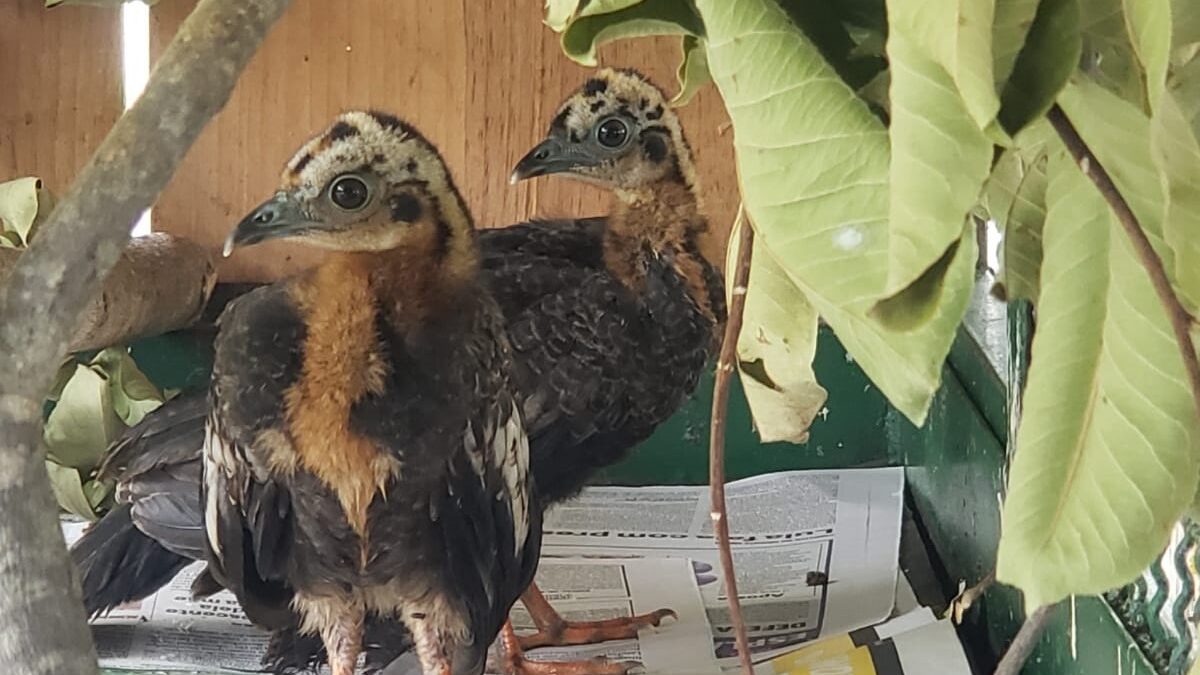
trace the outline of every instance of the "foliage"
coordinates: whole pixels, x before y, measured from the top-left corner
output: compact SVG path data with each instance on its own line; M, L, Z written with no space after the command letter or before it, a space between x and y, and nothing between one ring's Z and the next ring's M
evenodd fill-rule
M112 7L136 1L140 1L147 5L153 6L159 0L45 0L45 8L52 8L60 6L81 5L87 5L105 7Z
M911 422L922 425L974 283L974 218L994 219L1004 231L1002 285L1008 297L1033 301L1039 319L1006 502L997 571L1000 580L1022 588L1031 606L1114 587L1131 579L1164 548L1170 528L1191 504L1200 476L1200 429L1177 343L1149 276L1097 187L1071 159L1044 115L1057 104L1126 198L1186 307L1200 309L1200 12L1184 0L549 0L547 24L562 33L565 52L582 63L595 63L595 46L611 38L651 34L682 36L681 102L711 78L730 112L744 210L757 235L739 358L759 431L800 439L822 397L787 394L819 391L811 370L817 315L829 323L856 362Z

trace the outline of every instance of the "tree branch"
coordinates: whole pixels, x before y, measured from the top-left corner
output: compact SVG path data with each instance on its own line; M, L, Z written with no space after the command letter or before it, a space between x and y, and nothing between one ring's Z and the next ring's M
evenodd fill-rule
M78 586L66 554L42 454L38 451L43 397L71 337L77 319L119 257L136 218L163 189L204 126L227 102L239 74L290 0L201 0L159 61L140 100L117 123L44 224L0 291L0 350L8 359L5 375L0 381L0 526L0 614L0 663L16 675L84 675L97 672L96 658L80 602Z
M1055 104L1047 114L1047 118L1084 174L1094 183L1114 213L1129 238L1137 256L1148 274L1154 289L1165 309L1173 329L1193 396L1195 411L1200 417L1200 365L1190 334L1193 318L1176 295L1162 263L1135 215L1110 176L1084 141L1059 105Z
M1031 615L1025 621L995 670L994 675L1019 675L1025 663L1037 644L1057 605L1041 606Z
M710 491L711 515L717 542L727 598L743 675L752 675L753 668L744 618L741 609L731 548L725 494L725 470L724 463L725 437L730 380L735 366L737 341L742 327L753 245L753 229L747 221L741 224L738 255L733 272L732 295L715 377L710 436ZM742 212L739 207L739 221Z

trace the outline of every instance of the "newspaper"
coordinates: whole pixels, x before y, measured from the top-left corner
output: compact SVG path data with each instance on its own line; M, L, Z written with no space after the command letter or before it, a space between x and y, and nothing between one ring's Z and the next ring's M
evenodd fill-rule
M817 638L879 623L891 614L896 593L904 471L900 467L835 471L782 472L729 483L726 492L739 594L755 662L765 660ZM714 652L724 666L738 659L711 524L707 486L630 488L600 487L586 489L579 498L550 509L544 523L545 555L677 557L691 559L714 633Z
M851 675L971 675L971 670L955 631L948 619L938 620L928 608L920 608L878 625L816 642L756 666L754 675L817 675L831 673Z
M720 668L710 649L711 633L690 561L670 558L588 560L553 558L542 561L536 578L545 595L566 619L597 620L646 613L665 606L677 611L677 620L668 619L662 628L640 631L639 638L578 647L536 649L526 655L532 660L565 660L598 657L641 662L648 673L683 673L699 675L720 675ZM92 622L101 667L132 671L183 671L207 673L260 672L260 661L268 643L266 634L249 623L233 595L225 591L197 602L190 599L190 584L204 564L198 562L185 568L171 583L147 599L122 606ZM534 631L533 622L519 602L511 614L518 633ZM70 543L80 536L86 524L81 520L63 521L64 534Z

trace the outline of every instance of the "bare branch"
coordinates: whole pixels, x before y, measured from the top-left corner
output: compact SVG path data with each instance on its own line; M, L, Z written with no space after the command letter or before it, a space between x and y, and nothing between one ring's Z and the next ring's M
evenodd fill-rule
M1176 295L1163 265L1136 216L1108 173L1081 137L1060 106L1055 104L1047 114L1048 119L1083 172L1096 186L1114 213L1129 238L1138 257L1149 276L1154 289L1165 309L1173 329L1193 396L1196 413L1200 416L1200 365L1190 335L1193 318Z
M730 381L735 365L737 340L741 331L753 248L753 229L747 221L741 224L738 258L733 271L731 300L715 377L710 437L710 490L711 512L737 648L744 675L752 675L753 669L746 629L738 595L736 576L729 537L729 527L725 495L725 469L724 465L725 435ZM739 207L739 221L742 212Z
M141 98L117 123L44 224L0 291L0 351L9 359L0 386L0 532L0 618L0 662L15 675L84 675L97 672L95 654L79 598L78 584L68 562L42 454L39 450L42 400L79 317L122 252L134 221L162 190L204 126L225 104L241 71L290 0L201 0L159 61Z
M995 670L994 675L1020 675L1022 668L1036 646L1057 605L1048 605L1040 607L1031 615L1025 621Z

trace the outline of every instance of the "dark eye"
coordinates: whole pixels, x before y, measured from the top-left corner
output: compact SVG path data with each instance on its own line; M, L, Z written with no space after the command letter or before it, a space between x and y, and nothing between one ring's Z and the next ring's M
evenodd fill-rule
M611 118L604 121L597 127L596 136L599 143L604 146L610 148L615 148L619 147L625 143L628 136L629 130L625 122L616 118Z
M348 211L352 211L360 209L366 204L369 198L369 191L367 186L360 178L353 176L344 176L336 179L330 189L330 198L338 207Z

